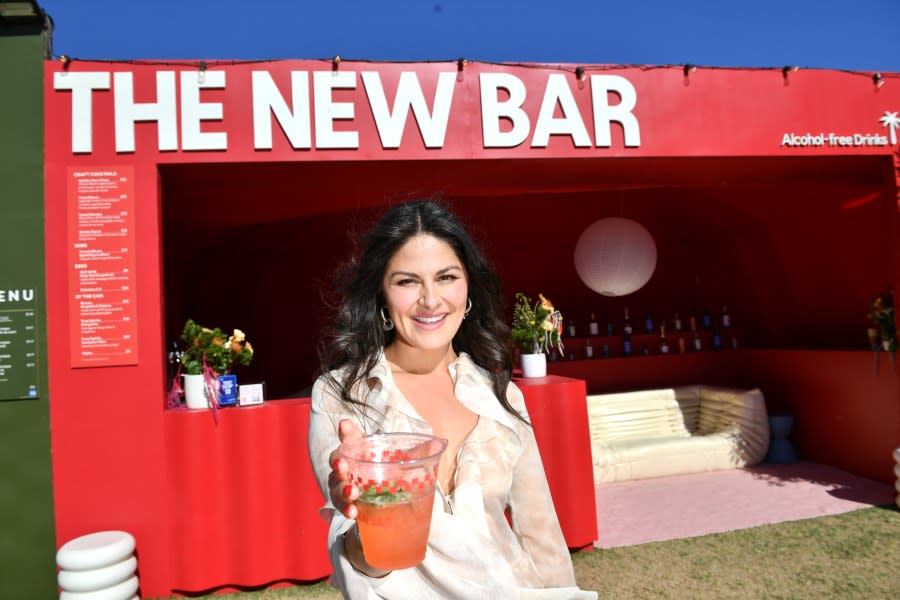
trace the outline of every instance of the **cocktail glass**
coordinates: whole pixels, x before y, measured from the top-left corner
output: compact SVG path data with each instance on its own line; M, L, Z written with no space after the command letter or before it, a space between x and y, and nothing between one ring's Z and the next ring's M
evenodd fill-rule
M434 492L439 461L447 445L447 440L426 434L402 433L384 433L341 444L339 455L349 464L349 477L361 492L356 504L358 511L357 524L366 561L373 567L388 570L409 568L418 564L424 560L434 501Z

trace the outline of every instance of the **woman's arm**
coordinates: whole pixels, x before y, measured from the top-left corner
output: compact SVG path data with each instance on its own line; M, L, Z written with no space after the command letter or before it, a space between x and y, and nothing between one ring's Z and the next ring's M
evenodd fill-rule
M336 570L347 561L356 572L375 578L383 577L390 572L374 568L365 561L354 518L357 510L352 501L359 496L359 490L347 479L348 467L345 461L338 459L337 449L341 442L361 436L362 432L351 415L339 400L320 379L313 388L309 434L309 451L317 482L326 500L322 515L331 519L328 541L329 554Z

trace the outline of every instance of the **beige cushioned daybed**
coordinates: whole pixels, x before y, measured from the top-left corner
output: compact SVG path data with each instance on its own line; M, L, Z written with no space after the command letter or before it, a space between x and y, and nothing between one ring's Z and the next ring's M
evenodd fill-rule
M745 390L699 385L673 388L587 396L595 483L619 481L742 467L757 464L765 457L769 443L769 427L764 397L759 389Z

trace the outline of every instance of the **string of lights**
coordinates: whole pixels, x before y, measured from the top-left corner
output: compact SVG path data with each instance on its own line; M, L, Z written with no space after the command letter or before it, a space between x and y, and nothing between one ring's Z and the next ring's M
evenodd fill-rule
M900 73L843 69L831 69L820 67L802 67L795 65L787 65L780 67L742 67L732 66L698 65L690 63L644 64L586 64L574 66L570 63L536 63L469 60L463 57L445 60L388 60L366 59L344 59L338 55L328 58L296 59L281 58L263 59L232 59L196 61L192 60L95 59L82 59L63 54L52 57L62 62L65 69L74 61L113 64L132 64L173 67L181 67L194 64L202 72L210 68L225 66L263 64L302 60L330 63L332 70L338 71L343 63L372 64L455 64L460 75L471 64L475 64L515 68L564 71L573 73L577 81L582 82L591 74L613 71L634 70L647 71L665 69L681 69L686 80L699 70L716 70L781 72L786 86L791 75L801 70L808 71L831 71L869 78L877 88L882 87L888 79L900 80Z

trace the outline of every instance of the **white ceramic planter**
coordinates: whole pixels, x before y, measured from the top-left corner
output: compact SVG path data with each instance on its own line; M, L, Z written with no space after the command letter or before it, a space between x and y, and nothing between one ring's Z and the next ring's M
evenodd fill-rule
M547 372L547 355L541 352L536 354L522 354L521 358L522 376L527 378L542 377L546 376Z
M208 396L209 392L203 375L193 375L183 374L186 406L190 409L206 409L210 407L210 404Z

